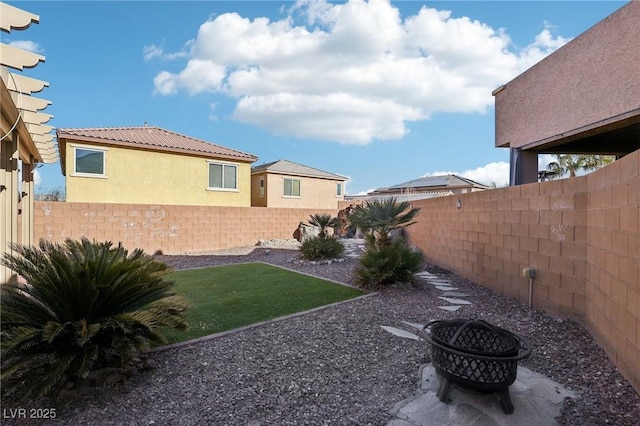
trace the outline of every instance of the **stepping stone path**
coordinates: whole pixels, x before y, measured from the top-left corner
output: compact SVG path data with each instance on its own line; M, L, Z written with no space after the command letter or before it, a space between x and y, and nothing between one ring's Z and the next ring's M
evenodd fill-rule
M474 304L465 298L470 296L469 294L458 292L456 287L453 287L451 281L426 271L415 273L414 277L419 282L432 285L434 289L443 292L438 298L449 304L438 306L441 309L448 312L456 312L466 306ZM417 340L422 340L419 336L402 329L390 326L381 326L382 329L396 336L406 338ZM404 324L422 331L423 325L403 321Z
M365 239L341 239L339 240L343 245L345 249L343 256L351 258L360 258L365 251Z
M448 303L448 305L437 306L442 310L450 312L455 312L468 305L473 303L463 298L470 296L468 294L454 291L458 289L452 285L451 281L426 271L413 274L417 281L431 285L437 290L443 293L439 298ZM365 251L365 243L364 239L339 239L345 249L343 257L352 258L360 258ZM416 340L422 340L422 338L415 334L400 328L384 325L380 325L382 329L396 336ZM417 330L422 331L424 325L403 321L404 324Z
M448 305L439 306L440 309L450 312L454 312L457 311L466 305L472 305L472 302L471 302L462 298L470 296L468 294L454 291L458 289L452 286L450 281L429 272L424 271L414 275L415 278L421 282L432 285L438 290L443 291L443 295L438 297L450 304Z

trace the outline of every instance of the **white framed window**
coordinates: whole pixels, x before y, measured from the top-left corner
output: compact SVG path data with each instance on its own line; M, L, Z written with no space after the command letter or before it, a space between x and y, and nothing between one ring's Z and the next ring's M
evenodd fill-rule
M209 176L208 189L217 190L237 190L237 165L213 162L208 162L209 172Z
M106 149L100 149L77 146L73 146L74 156L74 164L73 175L77 176L96 177L106 177Z
M292 179L284 178L284 196L289 197L300 197L300 192L301 194L300 187L301 187L299 179Z
M265 195L265 180L262 176L259 180L259 197L264 197Z
M337 183L336 188L336 196L342 196L342 183Z

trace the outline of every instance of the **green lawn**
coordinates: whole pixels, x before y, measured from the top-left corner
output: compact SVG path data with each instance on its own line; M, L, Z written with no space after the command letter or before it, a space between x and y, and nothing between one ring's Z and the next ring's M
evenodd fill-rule
M175 282L174 290L189 299L192 304L185 314L190 328L185 332L169 329L163 330L170 344L220 332L291 314L362 295L362 291L273 266L259 263L251 263L176 271L166 277Z

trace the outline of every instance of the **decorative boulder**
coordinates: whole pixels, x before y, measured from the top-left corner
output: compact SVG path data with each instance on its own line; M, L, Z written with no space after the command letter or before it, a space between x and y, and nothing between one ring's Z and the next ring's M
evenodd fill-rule
M294 234L294 235L299 242L304 242L319 235L320 229L316 226L311 225L300 222L298 228Z

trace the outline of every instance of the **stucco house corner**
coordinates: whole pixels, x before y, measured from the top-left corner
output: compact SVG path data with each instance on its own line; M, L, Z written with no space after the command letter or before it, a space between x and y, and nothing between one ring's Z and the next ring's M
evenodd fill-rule
M251 171L251 206L258 207L311 208L316 209L338 209L339 202L344 201L345 183L348 179L344 176L324 171L286 160L278 160L272 162L253 167Z

